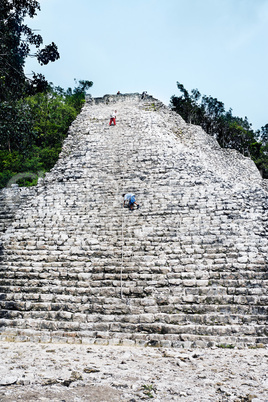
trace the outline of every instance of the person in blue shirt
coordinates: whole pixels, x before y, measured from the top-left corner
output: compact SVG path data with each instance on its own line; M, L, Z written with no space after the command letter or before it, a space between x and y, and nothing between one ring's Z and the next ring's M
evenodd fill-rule
M123 194L124 200L124 208L125 206L130 207L128 208L132 210L134 209L134 205L137 205L137 209L139 208L139 204L136 201L135 194L131 193L126 193L128 194Z

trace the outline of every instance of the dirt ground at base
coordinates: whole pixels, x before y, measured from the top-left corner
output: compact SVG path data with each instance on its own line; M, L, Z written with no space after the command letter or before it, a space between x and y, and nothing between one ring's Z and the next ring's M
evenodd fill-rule
M108 346L69 344L14 343L0 342L0 353L1 357L0 372L0 402L26 401L81 402L87 401L94 402L136 402L144 400L160 401L211 402L223 401L248 402L268 402L268 352L267 348L253 349L226 349L222 348L206 349L177 349L142 347Z

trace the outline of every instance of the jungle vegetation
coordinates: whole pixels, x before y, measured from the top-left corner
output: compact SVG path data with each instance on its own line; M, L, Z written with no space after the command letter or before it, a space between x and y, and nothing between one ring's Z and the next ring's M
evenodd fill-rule
M31 78L26 77L24 73L25 62L27 57L35 57L41 65L56 61L60 56L55 42L42 47L43 38L24 23L25 16L33 18L41 8L37 0L1 0L0 7L0 143L0 188L5 187L11 177L23 172L44 172L52 168L56 162L69 126L79 112L84 103L86 90L94 84L90 81L84 80L75 81L76 87L65 90L50 83L40 74L33 73ZM19 185L36 185L37 179L22 179Z
M244 155L249 157L254 161L264 178L268 178L268 124L264 125L261 129L254 131L246 116L245 118L233 116L232 109L226 111L223 103L216 98L210 96L202 95L197 89L193 89L189 92L181 83L177 82L177 86L181 93L180 97L173 95L171 98L170 105L173 110L180 114L183 119L188 123L199 125L209 134L216 138L221 147L235 149Z

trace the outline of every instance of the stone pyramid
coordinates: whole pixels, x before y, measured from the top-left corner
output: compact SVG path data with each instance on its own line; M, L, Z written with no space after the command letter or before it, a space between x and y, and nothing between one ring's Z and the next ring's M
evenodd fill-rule
M70 128L58 163L35 188L17 188L5 189L0 193L2 240L2 252L0 290L0 340L30 340L37 341L170 346L253 345L267 342L267 208L268 194L260 174L252 161L233 150L221 149L216 141L197 126L186 124L181 117L150 96L142 100L140 94L127 94L90 99ZM132 210L123 207L123 193L134 192L141 208ZM117 125L109 127L110 113L117 109Z

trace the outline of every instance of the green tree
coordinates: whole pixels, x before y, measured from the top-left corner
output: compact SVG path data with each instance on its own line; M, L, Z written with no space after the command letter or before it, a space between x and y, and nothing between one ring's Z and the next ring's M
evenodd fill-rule
M181 83L177 82L177 86L181 93L180 97L173 95L171 98L171 108L182 116L184 120L188 123L199 125L209 134L216 138L219 143L222 147L235 149L247 156L250 156L257 166L264 177L268 177L268 123L257 132L253 131L247 117L243 118L232 115L232 109L225 111L224 103L215 98L205 95L201 96L200 92L196 88L189 93Z
M182 92L182 96L178 97L174 95L171 97L171 101L172 109L176 111L187 123L194 124L198 124L202 121L203 115L203 111L198 104L201 94L197 89L191 90L191 94L184 88L183 84L177 82L178 89Z
M261 127L261 129L259 133L258 133L262 142L265 144L268 144L268 124L264 125L266 126Z
M52 91L48 93L39 93L24 99L23 103L28 110L30 111L34 136L32 144L40 147L53 147L61 145L71 123L75 118L77 114L76 110L66 102L64 97Z
M0 7L0 33L1 37L0 46L0 102L12 99L18 99L27 91L36 89L36 83L40 80L44 86L44 77L35 73L33 81L26 79L23 70L26 58L30 55L31 49L34 45L36 52L32 55L37 58L39 64L46 64L50 61L55 61L60 57L57 48L54 42L41 49L40 47L43 42L41 35L35 34L33 30L23 23L26 16L33 18L40 9L39 1L31 0L1 0Z
M85 99L85 91L94 84L90 81L86 81L80 80L76 88L65 91L59 87L51 87L45 92L29 96L13 102L13 108L10 102L1 102L6 107L1 109L4 114L0 118L0 126L1 132L5 134L0 137L0 188L5 186L9 179L18 173L26 172L29 173L36 173L40 171L46 171L52 168L57 160L62 146L63 141L67 134L70 125L80 111ZM18 181L20 185L27 185L36 184L36 178L31 179L31 175Z
M85 101L85 94L87 90L91 87L92 87L93 83L92 81L84 80L80 80L77 82L76 78L75 80L76 86L73 91L72 88L68 88L67 90L64 94L66 99L66 103L73 107L74 107L77 112L81 112L80 111Z
M0 103L0 149L4 150L8 150L10 152L15 151L19 151L25 153L30 145L32 141L34 136L34 132L32 126L32 120L31 111L25 103L21 101L10 100L9 102L5 101Z
M260 142L257 144L260 144L259 150L260 151L255 154L255 162L262 174L264 178L268 179L268 123L264 126L260 128L262 129L258 131L258 134Z
M33 18L40 9L39 1L34 0L0 0L0 116L0 164L1 168L0 177L0 185L2 188L12 175L28 169L29 165L33 166L33 157L32 152L33 146L37 140L37 132L34 127L34 122L31 108L28 103L23 100L25 96L49 90L49 85L43 75L34 73L32 79L26 79L24 72L24 66L27 56L36 57L40 64L46 64L50 61L55 61L60 57L56 46L53 42L49 45L42 47L43 39L24 23L25 17ZM38 163L35 159L36 164L37 169Z

